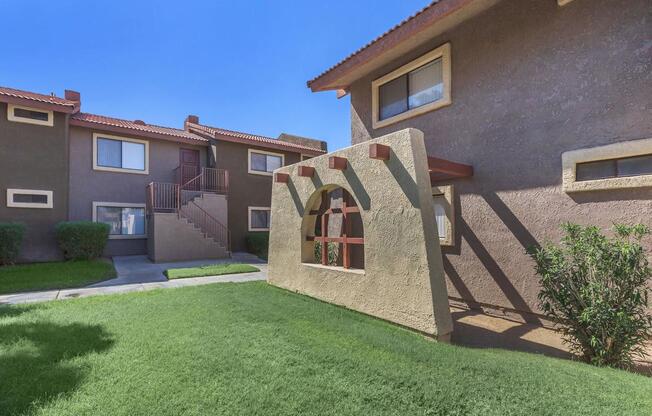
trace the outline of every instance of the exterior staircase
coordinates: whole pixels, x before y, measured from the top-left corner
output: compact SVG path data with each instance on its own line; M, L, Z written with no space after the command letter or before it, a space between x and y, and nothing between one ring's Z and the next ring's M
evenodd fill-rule
M157 262L204 259L230 258L230 232L226 226L228 210L226 196L228 189L228 174L224 171L208 168L201 168L200 175L183 184L151 182L147 187L148 239L148 251L150 259Z

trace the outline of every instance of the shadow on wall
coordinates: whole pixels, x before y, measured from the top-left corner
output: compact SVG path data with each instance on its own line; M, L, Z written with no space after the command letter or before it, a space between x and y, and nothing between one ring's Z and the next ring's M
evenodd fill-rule
M80 324L61 325L55 322L15 322L0 326L0 349L5 351L0 357L0 414L21 414L33 412L35 407L42 406L62 394L69 394L80 386L89 369L73 361L79 357L108 350L113 345L113 341L109 335L101 326ZM14 316L27 312L26 308L2 307L0 311L0 318Z

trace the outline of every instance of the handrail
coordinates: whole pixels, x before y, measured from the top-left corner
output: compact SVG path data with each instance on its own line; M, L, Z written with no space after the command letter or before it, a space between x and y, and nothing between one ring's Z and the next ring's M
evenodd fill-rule
M181 189L191 191L197 191L228 194L229 180L228 171L223 169L200 167L199 174L182 184L184 170L191 166L195 171L195 166L191 165L180 165L175 170L175 174L177 178L177 182L181 185Z
M200 206L195 201L188 201L188 203L182 206L179 211L179 214L198 226L203 233L221 243L229 252L231 245L231 234L227 227Z

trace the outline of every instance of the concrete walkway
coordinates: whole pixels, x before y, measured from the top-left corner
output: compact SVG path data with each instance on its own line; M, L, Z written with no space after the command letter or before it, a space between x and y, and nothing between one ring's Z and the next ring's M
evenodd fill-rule
M54 290L4 295L0 295L0 305L30 303L120 293L124 293L151 290L165 288L174 288L224 282L241 282L261 280L267 280L267 264L253 256L233 254L233 258L226 260L201 260L197 261L153 264L144 256L127 256L114 258L114 264L119 277L94 284L84 288ZM168 281L162 271L172 268L192 267L222 263L247 263L259 268L259 272L233 274L227 275L177 279Z

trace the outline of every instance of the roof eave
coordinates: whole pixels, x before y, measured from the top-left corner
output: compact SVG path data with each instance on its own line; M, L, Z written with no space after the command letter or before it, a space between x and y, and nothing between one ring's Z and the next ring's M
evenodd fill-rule
M333 90L347 90L354 81L379 68L436 36L483 11L495 4L501 0L441 0L437 3L432 4L359 50L315 78L307 82L307 86L314 92Z
M69 114L74 114L80 111L80 104L70 105L55 103L49 103L31 99L4 95L0 95L0 102L4 102L8 104L23 106L32 108Z
M204 146L208 145L208 142L203 140L186 138L179 136L169 135L124 127L110 125L89 121L72 118L70 120L70 125L80 127L103 131L107 132L140 137L170 141L181 143Z

